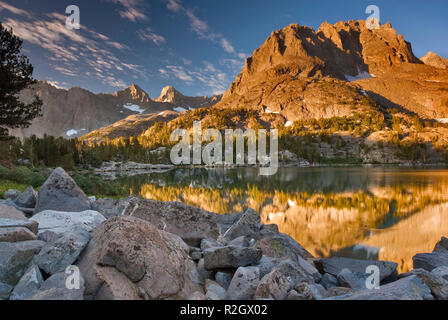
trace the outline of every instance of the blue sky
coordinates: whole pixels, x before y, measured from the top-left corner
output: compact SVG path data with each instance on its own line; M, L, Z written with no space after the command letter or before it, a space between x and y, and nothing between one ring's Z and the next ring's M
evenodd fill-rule
M342 20L367 19L366 6L373 4L381 9L381 23L389 22L413 44L414 53L419 57L431 50L448 59L447 21L448 0L432 0L424 2L415 0L382 1L378 0L347 0L341 1L313 0L149 0L0 0L0 21L13 28L15 33L25 40L24 49L35 67L35 78L42 80L48 80L61 87L79 86L95 92L112 92L136 82L153 97L157 97L164 86L172 85L186 95L209 95L224 92L240 71L246 58L274 31L292 23L310 26L317 29L324 20L333 23ZM66 7L73 4L80 8L81 30L71 30L65 29Z

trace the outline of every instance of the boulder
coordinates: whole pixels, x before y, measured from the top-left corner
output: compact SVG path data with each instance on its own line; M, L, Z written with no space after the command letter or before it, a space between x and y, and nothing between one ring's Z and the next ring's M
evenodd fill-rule
M313 284L307 283L303 282L305 283L298 283L294 288L294 289L299 295L300 299L295 299L298 300L321 300L325 298L327 294L325 288L322 286L318 284Z
M366 272L367 267L374 265L378 267L380 271L380 281L382 281L397 274L397 264L393 262L382 261L378 261L360 260L347 258L336 257L330 258L319 259L314 262L318 270L322 273L328 273L334 276L338 276L343 269L348 269L353 272L364 273Z
M25 227L11 227L1 228L0 226L0 242L17 242L26 241L37 240L37 235L32 232L27 228Z
M299 256L298 257L298 263L301 268L309 275L313 278L315 282L319 282L321 280L322 276L319 271L315 268L314 264L309 263L308 261Z
M254 296L260 280L260 275L258 267L241 267L237 269L237 270L233 278L227 291L226 299L231 300L252 300Z
M342 299L346 298L350 296L355 292L353 289L345 287L339 287L335 286L337 287L333 287L327 290L326 298L341 297Z
M256 266L259 268L260 272L260 278L262 278L266 275L270 273L282 260L280 259L274 258L264 255L263 255L261 259Z
M32 296L38 292L41 286L44 281L42 277L41 273L39 269L35 264L31 264L31 265L15 287L10 297L10 300L24 300Z
M339 286L338 285L338 281L336 277L327 273L325 273L322 277L321 281L320 282L321 285L328 290L328 289Z
M227 290L230 285L231 282L234 275L234 273L230 271L220 271L215 274L215 281L222 287L226 290Z
M109 218L121 215L130 201L131 197L127 198L118 200L112 199L98 199L93 202L92 201L91 208L92 210L97 211L104 215L107 218Z
M210 248L220 247L221 245L218 244L216 240L207 238L201 241L200 247L202 251L204 251Z
M447 253L448 255L448 238L444 237L442 237L442 238L436 245L433 252L442 253Z
M285 260L280 262L278 266L274 269L277 270L285 276L288 280L291 286L291 290L297 283L314 283L313 277L311 276L296 263L290 260Z
M187 244L195 247L199 247L202 239L208 238L217 239L220 233L218 225L216 221L216 214L209 212L177 202L160 202L152 200L135 199L129 203L124 211L123 216L131 216L142 219L149 222L159 229L168 232L175 234L181 237Z
M400 277L406 277L415 275L421 279L430 289L433 296L438 300L448 300L448 281L442 277L432 272L427 271L423 269L415 269L410 272L406 273L400 275Z
M255 293L254 299L257 300L263 299L267 299L271 298L277 300L284 300L287 296L290 289L290 284L286 278L282 273L277 270L275 270L263 277L259 283Z
M23 227L29 229L32 233L37 234L38 230L38 223L34 221L27 219L23 213L16 208L12 206L4 204L0 204L0 229L5 228L19 228Z
M441 277L448 281L448 266L440 266L442 267L435 268L435 269L431 271L431 273Z
M3 300L8 300L12 291L14 288L13 286L5 284L1 282L0 283L0 301Z
M15 243L8 243L6 242L0 243L0 282L6 285L15 286L27 270L33 258L41 249L45 244L41 241L36 240L34 241L27 241Z
M150 223L135 217L123 216L113 218L107 221L94 231L93 237L80 259L78 264L86 280L86 294L87 298L100 299L107 297L124 295L116 291L121 287L113 280L119 272L124 276L120 281L126 283L126 292L144 293L148 299L187 299L193 292L202 291L199 282L200 277L195 264L188 255L189 248L179 237L156 228ZM104 269L106 267L115 272L112 278ZM101 291L108 293L99 295Z
M211 279L210 280L214 279L214 272L212 271L207 270L205 267L204 258L200 259L197 265L197 273L198 271L200 281L198 282L202 285L205 285L207 279Z
M226 290L216 282L211 280L207 280L206 283L205 287L206 291L206 299L209 300L224 300L226 296Z
M50 210L66 212L82 212L90 209L90 203L83 191L79 188L73 179L61 168L56 168L38 192L38 196L35 213L39 213L46 210Z
M58 273L52 276L45 281L44 281L39 290L36 294L26 300L45 300L49 301L53 300L62 301L75 301L84 300L85 283L81 273L80 278L79 289L71 289L67 288L67 281L69 280L70 274L65 273Z
M229 246L225 247L221 247L211 248L204 251L204 265L207 270L213 270L233 268L244 267L257 264L260 260L262 256L261 250L254 248L243 247L235 246Z
M16 197L14 201L17 206L25 208L35 208L37 201L37 196L38 198L37 192L32 188L34 187L30 186L22 193Z
M57 234L51 242L47 242L34 260L41 270L42 270L47 274L51 275L65 271L67 267L73 265L90 240L91 236L88 232L81 229L79 232L69 232L62 234Z
M413 265L414 269L423 269L431 272L433 270L438 267L443 266L448 266L448 253L443 253L433 252L435 253L430 253L418 254L413 257Z
M257 233L252 236L256 241L254 246L260 248L264 255L271 257L285 260L289 259L296 260L300 257L307 259L312 259L313 257L307 250L302 247L299 243L289 236L284 234L273 232L269 229L263 229Z
M39 235L47 231L50 231L57 234L62 234L75 231L73 230L82 230L90 232L96 228L106 220L104 216L95 211L85 211L77 213L47 210L39 213L31 218L30 220L39 223Z
M257 212L252 209L248 209L241 217L241 218L234 223L225 233L220 240L225 243L235 239L239 237L249 237L253 235L259 231L261 226L261 220L260 216Z
M345 287L353 289L356 291L367 289L366 282L369 275L365 274L366 273L353 272L348 269L344 269L338 274L337 278L338 282L341 287Z
M19 190L14 189L10 189L6 191L3 196L5 200L6 199L9 199L14 201L21 193Z
M406 277L394 282L384 285L378 290L365 290L356 292L343 300L434 300L429 287L417 276L413 275L413 276Z

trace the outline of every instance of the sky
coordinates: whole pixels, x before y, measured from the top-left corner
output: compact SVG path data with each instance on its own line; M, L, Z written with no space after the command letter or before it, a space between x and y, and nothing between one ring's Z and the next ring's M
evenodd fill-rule
M325 0L115 0L0 0L0 22L13 29L14 33L24 40L23 53L28 56L35 69L34 78L44 80L62 88L77 86L96 92L114 92L135 83L144 89L152 97L158 97L162 88L170 84L185 95L196 96L211 95L224 92L242 69L245 59L262 44L272 32L292 23L318 28L324 21L334 23L338 21L365 19L370 16L365 12L368 5L379 6L381 23L391 22L393 27L412 44L415 55L419 57L431 51L448 58L448 20L446 16L448 9L448 0L432 0L424 2L417 0L347 0L341 1ZM66 8L70 5L76 5L80 12L80 30L66 28Z

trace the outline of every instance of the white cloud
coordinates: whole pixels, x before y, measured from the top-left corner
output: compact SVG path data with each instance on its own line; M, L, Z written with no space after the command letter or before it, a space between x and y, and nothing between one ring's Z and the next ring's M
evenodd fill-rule
M227 39L223 38L221 40L221 46L223 47L226 52L230 53L234 53L235 51L234 47L233 47Z
M14 34L26 41L47 50L48 55L47 59L51 62L50 66L55 70L68 77L74 77L81 78L86 76L95 78L106 84L116 87L122 87L126 85L114 72L126 73L126 75L145 77L145 72L141 66L124 62L117 55L113 53L113 50L127 50L127 46L112 40L108 37L91 30L84 26L79 30L76 31L68 30L65 25L66 16L58 13L47 14L47 18L38 20L33 18L29 20L9 18L4 21L4 25L13 29Z
M17 15L25 16L29 18L32 16L27 11L23 10L8 4L2 1L0 1L0 12L4 10L6 10L16 15Z
M137 31L137 33L140 39L144 41L151 41L158 46L166 42L166 39L164 37L153 32L151 28L144 28L146 29L141 29Z
M148 18L144 12L143 14L143 9L140 8L143 2L144 1L138 0L105 0L105 1L114 3L119 4L124 8L120 10L118 10L118 12L121 18L127 19L133 22L135 22L139 20L147 20Z

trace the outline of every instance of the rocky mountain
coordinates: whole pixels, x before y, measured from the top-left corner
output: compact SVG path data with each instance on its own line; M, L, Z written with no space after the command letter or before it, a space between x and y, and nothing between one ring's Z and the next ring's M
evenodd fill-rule
M420 59L424 64L438 68L443 69L448 69L448 59L443 58L433 52L428 52L427 54Z
M203 97L188 97L183 95L172 86L168 86L163 88L159 98L154 99L154 101L164 103L170 103L178 106L179 110L183 109L187 109L196 108L197 106L202 107L209 107L217 103L221 99L222 95L210 97L205 96Z
M280 114L288 121L348 115L353 114L353 107L364 106L357 103L349 103L356 100L360 94L367 95L386 107L399 108L424 118L448 118L448 71L426 65L414 55L410 44L387 23L378 29L369 30L364 21L359 21L339 22L335 24L323 23L318 30L294 24L272 33L265 43L248 58L243 69L217 106L222 108L247 107L263 112Z
M107 93L95 94L87 90L75 87L68 90L57 88L44 80L21 92L21 99L26 102L32 100L36 94L43 100L42 116L35 119L30 127L23 129L11 130L12 135L20 137L27 137L34 134L40 137L45 134L57 137L73 138L110 125L129 117L139 115L158 114L163 111L184 111L183 107L188 103L189 108L194 108L210 106L219 101L220 97L204 98L185 97L172 88L176 93L176 99L162 101L158 99L152 100L148 94L138 86L134 84L127 88L112 94ZM169 91L164 89L162 93Z

